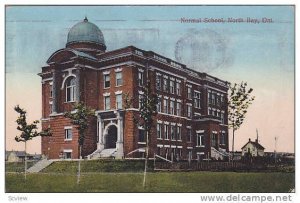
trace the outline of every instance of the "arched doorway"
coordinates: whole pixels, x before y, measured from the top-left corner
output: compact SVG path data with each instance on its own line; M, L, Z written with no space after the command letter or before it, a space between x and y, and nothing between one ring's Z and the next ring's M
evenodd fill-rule
M109 125L107 132L105 142L105 148L107 149L112 148L116 148L117 136L117 127L115 125L111 125L110 127Z

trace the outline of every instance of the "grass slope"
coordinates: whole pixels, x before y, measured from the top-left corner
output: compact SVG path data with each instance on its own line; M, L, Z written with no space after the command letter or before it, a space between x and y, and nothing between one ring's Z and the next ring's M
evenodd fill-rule
M210 192L257 192L286 192L295 187L295 173L245 173L223 172L178 172L162 173L148 173L147 180L147 186L144 190L142 186L143 173L111 173L83 174L79 185L76 184L76 176L63 174L29 174L25 183L23 174L6 174L6 192L92 192Z

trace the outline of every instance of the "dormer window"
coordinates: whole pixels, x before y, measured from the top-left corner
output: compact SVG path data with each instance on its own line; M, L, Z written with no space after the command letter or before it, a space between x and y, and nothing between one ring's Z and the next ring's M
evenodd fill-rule
M76 84L75 77L71 77L67 79L66 84L66 102L74 102L75 100L76 90L75 92L76 88Z

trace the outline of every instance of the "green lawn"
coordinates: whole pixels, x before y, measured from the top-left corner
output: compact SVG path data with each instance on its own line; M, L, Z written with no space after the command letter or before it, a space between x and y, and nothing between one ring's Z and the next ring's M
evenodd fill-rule
M9 173L6 174L6 192L94 192L209 192L207 193L216 192L286 192L295 187L295 173L246 173L224 172L161 172L159 173L148 173L147 180L147 186L144 190L142 186L143 173L93 173L83 174L79 185L76 184L76 176L61 173L41 174L29 174L25 183L23 174Z

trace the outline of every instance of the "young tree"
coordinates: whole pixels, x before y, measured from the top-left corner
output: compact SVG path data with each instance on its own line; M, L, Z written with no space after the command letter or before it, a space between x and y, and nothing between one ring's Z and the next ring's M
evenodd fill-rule
M148 165L149 153L149 145L151 137L150 137L152 130L154 119L157 113L157 105L158 101L157 94L153 93L152 89L151 88L151 84L149 79L147 79L147 84L143 87L143 91L144 93L141 98L139 98L140 105L139 110L140 113L136 116L133 117L134 123L138 125L139 126L143 126L145 130L146 138L145 161L144 174L143 183L143 187L147 186L146 185L146 177ZM127 94L125 94L125 109L130 108L133 100L134 99ZM147 74L147 78L148 78L148 72Z
M42 136L51 136L50 128L47 128L47 129L40 132L37 131L38 128L37 125L40 122L37 120L33 121L33 123L32 124L28 124L26 115L27 113L24 109L20 108L18 104L17 106L14 107L14 109L18 114L19 112L19 116L16 121L18 125L17 128L17 130L21 131L21 133L20 135L15 137L15 140L18 142L24 142L25 144L25 161L24 176L26 181L27 167L27 141L31 140L35 137Z
M78 142L79 146L79 156L78 167L77 180L77 184L79 184L80 180L80 168L82 156L82 147L84 143L85 135L85 133L88 127L88 118L89 116L93 116L95 112L94 110L90 108L85 106L83 102L78 102L80 103L75 103L73 107L74 111L64 113L64 117L71 119L72 124L75 125L78 130L79 134Z
M252 88L248 89L247 88L247 84L246 82L242 82L239 84L234 83L234 84L230 86L230 94L228 102L228 114L229 128L232 128L233 135L232 146L232 160L234 160L234 147L235 135L235 131L238 130L243 123L247 112L248 107L251 105L255 98L255 96L251 96L251 94L253 90Z

